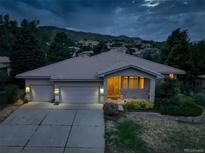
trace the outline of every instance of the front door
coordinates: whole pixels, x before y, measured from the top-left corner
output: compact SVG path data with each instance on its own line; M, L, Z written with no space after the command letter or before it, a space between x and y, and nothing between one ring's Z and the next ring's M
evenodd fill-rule
M116 98L120 97L121 83L121 77L119 76L115 76L113 77L109 77L107 81L108 81L107 84L108 94L108 98Z

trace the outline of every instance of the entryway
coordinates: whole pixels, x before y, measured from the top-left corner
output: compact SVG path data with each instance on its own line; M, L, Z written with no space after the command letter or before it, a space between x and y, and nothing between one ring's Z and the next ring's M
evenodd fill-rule
M116 99L120 98L121 92L120 93L121 89L121 76L112 76L114 77L109 77L107 80L107 88L108 98L112 99Z

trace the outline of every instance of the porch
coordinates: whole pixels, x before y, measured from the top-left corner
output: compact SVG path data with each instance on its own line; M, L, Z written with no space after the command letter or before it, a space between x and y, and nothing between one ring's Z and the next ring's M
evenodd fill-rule
M146 76L123 76L117 75L119 76L110 76L106 78L106 82L104 83L105 91L105 99L109 102L123 104L125 99L144 99L152 101L154 101L155 85L155 80Z

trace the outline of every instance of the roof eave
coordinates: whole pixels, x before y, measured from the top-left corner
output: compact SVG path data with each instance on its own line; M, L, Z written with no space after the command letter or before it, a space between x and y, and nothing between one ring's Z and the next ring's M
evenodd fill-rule
M103 72L99 73L98 72L98 77L103 77L110 74L120 71L125 69L132 68L139 70L140 70L147 73L157 77L158 78L165 78L163 77L165 76L160 73L149 70L139 67L132 65L126 65L128 66L124 66L116 69Z
M49 79L51 77L49 76L24 76L16 75L16 78L21 79Z

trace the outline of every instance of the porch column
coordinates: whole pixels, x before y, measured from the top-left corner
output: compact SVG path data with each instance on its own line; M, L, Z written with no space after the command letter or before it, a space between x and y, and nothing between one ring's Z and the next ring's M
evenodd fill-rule
M107 79L108 78L104 77L104 83L103 81L104 86L103 84L104 88L104 102L107 102Z
M149 98L151 102L154 102L155 100L155 89L156 83L155 79L150 79L150 95L149 93L150 97Z

